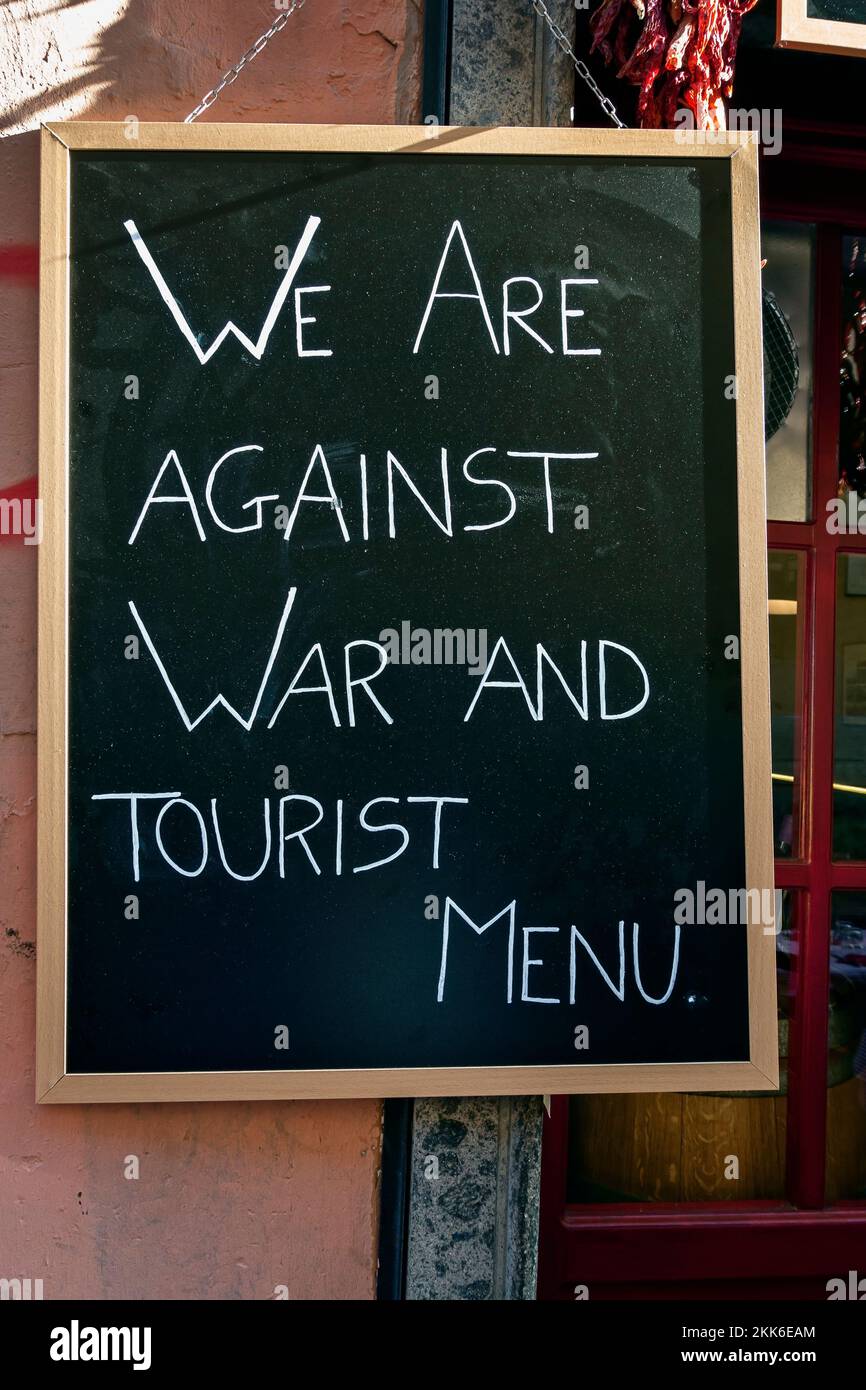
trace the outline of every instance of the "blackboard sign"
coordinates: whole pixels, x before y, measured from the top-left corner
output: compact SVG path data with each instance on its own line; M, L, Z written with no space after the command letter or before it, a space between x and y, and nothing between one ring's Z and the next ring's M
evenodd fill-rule
M845 55L861 55L866 53L866 0L777 0L777 43L781 46L812 51L822 51Z
M866 26L866 5L863 0L807 0L807 17Z
M775 1085L774 958L755 147L740 141L691 146L675 134L146 125L54 125L43 132L43 500L40 756L40 1098L47 1101L767 1087Z

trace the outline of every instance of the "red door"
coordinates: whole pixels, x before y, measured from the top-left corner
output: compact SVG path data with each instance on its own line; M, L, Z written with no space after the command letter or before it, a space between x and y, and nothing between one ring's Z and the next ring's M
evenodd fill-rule
M765 368L768 386L768 524L774 811L777 885L784 893L777 944L782 1085L779 1094L553 1097L543 1148L539 1297L543 1299L828 1298L834 1280L866 1279L866 150L850 149L846 132L786 131L783 153L762 161L765 274Z

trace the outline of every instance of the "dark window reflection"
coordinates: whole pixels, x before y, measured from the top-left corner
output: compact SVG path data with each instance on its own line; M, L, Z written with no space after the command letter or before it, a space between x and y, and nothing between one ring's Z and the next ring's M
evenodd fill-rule
M849 487L859 494L866 492L866 237L847 236L843 238L840 437L839 452L839 472L842 493Z
M799 771L798 758L800 721L799 698L800 656L802 641L804 558L796 552L770 550L768 558L771 710L774 828L775 852L777 857L790 857L799 853Z
M866 1198L866 892L833 894L831 928L828 1061L827 1200Z
M835 859L866 860L866 554L860 554L843 554L838 557L837 568L835 711L834 728L833 851Z
M811 441L814 259L815 229L810 223L766 222L762 224L764 348L767 509L768 519L801 522L809 519L811 512Z

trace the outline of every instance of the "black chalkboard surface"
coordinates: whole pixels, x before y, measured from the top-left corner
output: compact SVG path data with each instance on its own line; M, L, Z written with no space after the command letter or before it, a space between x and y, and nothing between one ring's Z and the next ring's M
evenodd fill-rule
M758 311L737 279L740 238L755 228L736 206L736 160L753 176L746 148L685 151L670 138L587 147L573 132L448 133L380 132L345 140L281 126L241 147L243 128L61 127L68 194L68 452L61 462L69 542L64 663L43 648L43 696L69 720L64 768L63 818L43 825L43 874L65 859L62 901L44 909L42 930L62 934L65 980L46 984L49 1012L62 992L62 1066L44 1099L407 1092L773 1085L770 1043L755 1062L760 1018L772 1033L772 929L706 911L707 893L769 887L769 824L760 789L745 810L744 727L764 772L762 516L737 523L745 476L760 477L743 401L754 381L744 350Z
M860 24L866 26L866 3L862 0L807 0L807 17L851 24Z
M803 50L859 56L866 52L866 0L777 0L777 45Z

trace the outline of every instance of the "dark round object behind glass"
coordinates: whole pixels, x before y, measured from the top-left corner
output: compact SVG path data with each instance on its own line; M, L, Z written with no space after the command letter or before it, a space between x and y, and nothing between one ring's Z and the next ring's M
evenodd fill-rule
M786 317L773 293L764 289L762 295L765 426L765 438L768 442L786 420L793 406L799 383L800 368L797 345Z

